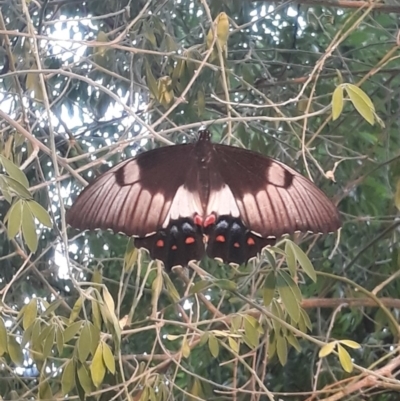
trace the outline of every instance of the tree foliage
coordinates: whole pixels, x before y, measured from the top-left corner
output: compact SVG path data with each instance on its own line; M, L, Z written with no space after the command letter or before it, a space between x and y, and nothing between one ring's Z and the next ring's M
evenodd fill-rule
M348 2L301 4L236 1L61 1L0 0L0 86L1 171L0 178L0 297L0 395L5 399L53 399L150 400L331 400L344 399L397 400L399 385L399 281L400 135L400 80L398 8L381 3ZM208 259L168 274L143 251L136 250L127 237L107 232L77 232L65 225L65 211L84 184L119 161L150 148L189 141L202 124L210 125L214 140L251 149L279 159L307 175L331 197L340 209L344 225L339 236L298 236L264 252L258 260L236 269Z

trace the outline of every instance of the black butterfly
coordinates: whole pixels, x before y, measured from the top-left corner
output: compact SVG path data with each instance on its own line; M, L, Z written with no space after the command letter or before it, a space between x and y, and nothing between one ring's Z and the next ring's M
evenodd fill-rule
M177 265L186 266L190 260L200 260L206 252L208 256L220 259L225 262L241 264L256 256L264 247L274 242L277 237L299 231L303 232L326 233L336 231L341 225L337 209L324 193L306 178L284 164L255 152L231 146L211 143L209 130L199 131L198 142L159 148L140 154L136 157L122 162L100 176L82 192L67 214L67 222L73 227L81 229L109 229L135 237L135 245L149 250L151 257L162 261L168 270Z

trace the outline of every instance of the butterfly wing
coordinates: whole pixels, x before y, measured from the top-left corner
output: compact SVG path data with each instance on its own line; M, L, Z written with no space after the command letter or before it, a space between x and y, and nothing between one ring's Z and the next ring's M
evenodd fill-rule
M339 215L336 207L322 191L306 178L291 168L280 162L251 151L230 146L216 144L214 147L216 167L223 181L229 188L234 197L240 213L240 219L249 231L263 238L277 238L285 234L290 234L298 231L302 232L327 233L335 231L341 226Z
M161 228L171 206L172 201L179 187L185 183L187 168L190 156L191 146L186 144L155 149L141 154L134 158L120 163L101 175L84 189L67 213L67 221L71 226L81 229L111 229L115 232L122 232L130 236L145 236Z

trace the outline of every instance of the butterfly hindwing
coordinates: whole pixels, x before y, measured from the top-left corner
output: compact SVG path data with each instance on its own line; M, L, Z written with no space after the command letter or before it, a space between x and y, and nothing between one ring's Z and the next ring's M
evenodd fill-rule
M243 224L240 219L228 215L219 217L215 224L205 231L208 238L207 247L207 255L212 258L216 258L228 263L241 264L246 262L250 259L257 256L267 245L272 245L275 241L257 236L250 232Z
M171 221L166 229L159 230L157 233L144 238L135 238L135 246L138 248L144 248L148 250L152 259L158 259L164 262L165 268L168 270L175 266L186 266L189 261L196 261L201 259L205 253L205 249L203 241L203 237L202 228L197 225L190 219L186 218Z

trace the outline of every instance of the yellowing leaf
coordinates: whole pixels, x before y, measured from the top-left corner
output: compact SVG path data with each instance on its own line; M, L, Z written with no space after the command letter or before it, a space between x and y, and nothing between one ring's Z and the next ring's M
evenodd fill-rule
M341 365L346 372L351 373L353 369L353 364L351 358L349 354L345 348L339 344L338 345L338 350L339 360L341 364Z
M236 353L239 353L239 343L232 337L228 337L228 340L230 348Z
M344 103L343 98L343 86L339 86L334 90L332 98L332 117L333 121L334 121L339 117L342 112Z
M339 343L344 345L348 347L353 349L357 349L361 348L361 345L358 343L354 341L350 340L340 340Z
M208 342L209 348L211 355L215 358L217 358L219 354L219 344L217 338L213 335L209 335Z
M92 363L90 369L92 380L96 388L98 388L102 383L106 372L106 368L103 359L103 349L102 342L100 342L97 347L96 351L93 357Z
M12 205L8 213L7 214L7 232L8 236L10 239L14 238L19 231L21 227L22 219L22 204L23 204L22 200L18 200L17 202Z
M69 323L73 323L79 315L80 312L82 308L83 300L80 296L76 301L71 312L69 319Z
M0 357L5 353L7 352L7 344L8 342L7 331L3 320L0 316Z
M191 350L186 338L184 338L182 342L182 346L181 348L183 357L186 358L188 358L190 355Z
M337 343L336 341L333 341L326 344L320 349L319 354L319 358L323 358L332 353L335 348Z
M214 22L217 35L217 39L222 49L226 46L228 40L229 34L229 20L227 14L222 11L216 18ZM207 36L207 48L211 47L214 37L212 28L210 29Z
M105 365L110 373L114 375L116 370L115 361L114 355L113 354L109 346L105 343L103 343L103 360Z
M32 298L30 302L27 304L25 310L24 308L23 321L23 327L25 331L35 320L37 316L37 300L36 298Z
M116 314L114 313L115 309L115 306L114 301L112 297L107 288L108 287L103 287L103 299L108 309L111 314Z
M353 105L362 117L368 122L372 125L374 125L375 117L374 119L375 110L374 106L372 102L366 93L360 88L354 85L350 84L345 84L345 88L350 99Z

